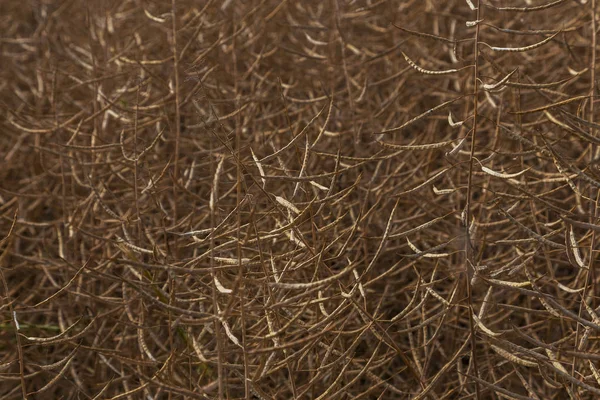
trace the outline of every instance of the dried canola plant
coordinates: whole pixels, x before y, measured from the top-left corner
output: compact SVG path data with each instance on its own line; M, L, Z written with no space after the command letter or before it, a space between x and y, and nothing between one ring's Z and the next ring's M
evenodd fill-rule
M598 265L600 125L595 117L598 14L595 0L365 0L297 1L293 0L201 1L178 0L29 1L4 0L0 5L0 126L0 397L4 399L555 399L600 399L600 310Z

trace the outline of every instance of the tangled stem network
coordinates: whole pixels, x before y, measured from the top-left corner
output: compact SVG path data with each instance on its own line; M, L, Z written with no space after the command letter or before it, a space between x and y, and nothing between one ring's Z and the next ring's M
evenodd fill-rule
M1 1L0 138L0 398L175 399L566 399L600 399L598 252L599 128L596 115L597 1L533 0L187 1Z

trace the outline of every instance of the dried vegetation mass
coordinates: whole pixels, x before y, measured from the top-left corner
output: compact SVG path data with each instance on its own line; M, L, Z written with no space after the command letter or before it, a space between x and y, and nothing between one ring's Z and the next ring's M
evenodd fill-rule
M600 123L597 119L596 0L336 0L326 1L2 0L0 10L0 398L13 399L600 399L600 313L598 255L600 164Z

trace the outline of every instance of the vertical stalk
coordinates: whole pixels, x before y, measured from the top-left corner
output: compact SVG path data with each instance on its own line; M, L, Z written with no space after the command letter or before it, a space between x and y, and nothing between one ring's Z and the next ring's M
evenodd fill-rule
M479 55L478 50L480 31L480 25L478 22L475 28L474 59L473 88L474 86L473 101L473 127L470 152L466 207L465 220L463 221L465 230L465 246L466 270L464 275L466 282L469 317L471 348L471 359L475 372L476 377L479 378L479 374L476 353L476 338L473 318L472 289L470 279L469 268L475 268L473 261L473 252L469 229L469 225L471 218L471 204L473 177L474 156L476 141L478 118L478 93L479 87L478 82L479 62L478 57ZM481 21L481 5L482 1L478 1L476 11L476 21ZM476 398L480 400L480 391L479 382L475 380L476 394Z
M179 178L179 167L180 145L181 128L180 127L180 106L179 83L179 59L177 49L177 36L176 13L176 0L171 0L172 11L172 38L174 70L174 74L175 86L174 90L175 100L175 118L174 125L176 132L174 167L174 179L176 183ZM175 183L174 188L173 217L175 223L177 219L177 186Z
M245 299L244 280L244 267L242 263L241 234L242 171L241 160L241 124L240 113L236 113L235 122L235 143L236 160L236 248L238 268L238 285L241 316L242 338L242 345L244 368L244 378L245 400L251 399L249 364L248 355L246 349L246 316L244 304ZM237 36L234 35L232 42L232 56L234 83L235 109L240 110L238 79L238 74L236 50ZM235 14L235 7L232 11L233 24L233 31L236 32Z
M592 32L591 66L590 81L590 97L589 120L591 124L590 127L590 135L595 137L595 130L593 126L594 122L594 98L596 77L595 79L597 34L596 17L596 0L591 0L592 16L591 22ZM588 269L588 284L591 278L592 292L593 293L592 302L597 294L596 291L596 276L594 268L594 251L596 239L596 232L595 229L592 233ZM596 199L593 204L593 208L590 219L590 223L595 223L598 215L598 207L600 191L592 186L592 191L596 192ZM590 164L597 155L597 146L592 143L589 158L590 156ZM594 302L591 307L595 307ZM588 285L586 284L586 292ZM583 300L585 302L585 296Z
M179 155L180 133L180 125L179 82L178 65L177 42L176 7L176 0L171 0L172 38L175 86L174 90L175 98L175 125L176 133L175 156L174 179L176 183L179 178ZM178 185L174 183L173 188L174 201L173 202L173 222L176 223L177 219L177 195ZM169 302L170 306L174 302L175 290L172 274L168 274L169 289L170 291ZM169 324L169 344L172 352L174 348L174 343L172 331L172 317L170 309L168 314ZM175 247L175 258L178 258L178 245L176 242ZM172 363L168 371L172 377L174 367ZM168 394L170 399L171 393Z
M596 0L591 0L591 29L592 33L591 54L590 77L590 90L589 94L590 98L589 114L588 118L590 123L594 124L594 95L595 89L596 49L597 38L596 37ZM594 252L596 240L596 231L592 229L589 251L588 269L586 273L586 279L579 309L578 315L582 316L584 304L583 303L587 301L590 285L592 290L592 303L591 307L595 309L595 304L594 299L596 295L596 277L594 265ZM590 199L595 197L595 201L590 204L589 213L590 217L589 221L592 225L596 222L598 214L598 207L600 192L592 186L590 189ZM590 165L597 156L597 145L590 143L588 159L589 159ZM575 343L579 343L581 324L577 324ZM573 375L576 368L576 359L574 359L572 365L571 371ZM590 124L590 135L595 137L595 128ZM570 389L574 390L573 382ZM585 349L576 349L580 351Z

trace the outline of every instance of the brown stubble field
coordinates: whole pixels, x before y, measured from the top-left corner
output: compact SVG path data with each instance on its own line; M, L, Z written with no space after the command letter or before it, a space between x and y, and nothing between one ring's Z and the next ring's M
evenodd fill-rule
M3 0L0 9L0 399L600 399L600 311L598 261L600 162L596 72L598 17L595 0L357 0L305 1L77 0Z

